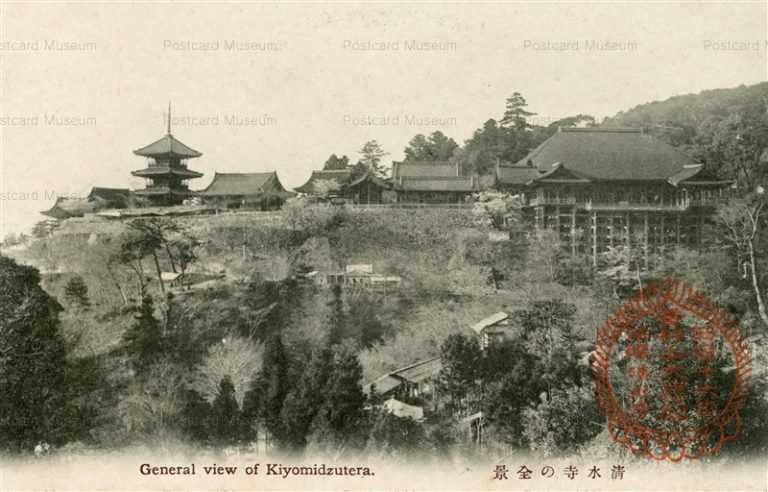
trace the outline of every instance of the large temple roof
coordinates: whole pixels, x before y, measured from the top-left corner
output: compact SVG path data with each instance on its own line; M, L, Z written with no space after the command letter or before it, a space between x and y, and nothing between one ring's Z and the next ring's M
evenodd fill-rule
M205 196L240 196L255 195L264 193L293 194L286 191L279 180L277 173L273 172L253 173L215 173L213 180L205 189L199 192Z
M178 140L171 134L169 133L158 140L144 147L134 150L134 154L142 156L155 158L172 155L183 159L201 157L201 153L189 147Z
M666 180L681 172L685 167L695 165L692 159L673 147L637 129L615 128L561 128L558 132L545 141L515 165L519 167L530 166L546 173L534 180L544 179L556 164L584 178L592 180L645 181Z
M459 174L457 166L446 161L406 161L402 162L393 162L392 178L396 180L402 177L421 178L450 177L457 177Z

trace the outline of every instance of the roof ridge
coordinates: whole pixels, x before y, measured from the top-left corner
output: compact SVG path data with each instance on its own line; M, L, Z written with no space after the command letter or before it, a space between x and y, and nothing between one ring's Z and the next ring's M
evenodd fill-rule
M638 133L643 134L644 132L643 128L631 127L559 127L559 132L572 133Z
M406 370L426 363L441 359L441 356L437 356L431 358L422 360L408 365L403 367L398 368L386 374L385 376L389 376L398 372Z
M449 161L443 160L425 160L415 161L403 161L398 164L415 165L439 165L452 166L456 165Z
M264 171L262 172L239 172L235 173L221 172L214 172L214 180L216 176L241 176L246 175L244 176L255 175L268 175L275 174L277 171Z

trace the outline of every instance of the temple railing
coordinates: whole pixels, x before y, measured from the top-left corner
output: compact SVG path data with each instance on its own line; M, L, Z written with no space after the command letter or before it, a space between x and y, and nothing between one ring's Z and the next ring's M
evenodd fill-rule
M576 197L534 197L529 200L529 205L533 206L544 205L575 205L577 202Z
M566 206L574 206L588 210L642 210L679 211L686 210L692 207L715 207L725 202L725 199L717 197L699 198L682 198L669 202L657 202L613 201L615 202L589 200L577 201L576 197L535 197L528 200L528 206L534 207L543 205Z

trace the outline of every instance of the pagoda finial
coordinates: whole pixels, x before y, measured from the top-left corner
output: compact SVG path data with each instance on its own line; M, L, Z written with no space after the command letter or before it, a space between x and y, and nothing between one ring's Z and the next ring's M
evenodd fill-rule
M167 127L167 134L171 136L171 102L169 99L168 108Z

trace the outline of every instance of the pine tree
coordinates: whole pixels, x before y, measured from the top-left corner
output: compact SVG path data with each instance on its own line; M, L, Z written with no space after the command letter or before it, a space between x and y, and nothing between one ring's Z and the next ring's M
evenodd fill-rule
M88 309L90 306L90 302L88 296L88 288L82 277L77 274L68 281L65 287L64 294L68 304L74 306L84 309Z
M323 403L326 384L331 374L333 365L333 352L330 344L324 344L314 351L312 358L303 373L298 383L287 395L281 411L281 418L283 423L282 434L282 447L293 450L302 450L306 445L308 435L313 421Z
M211 439L214 443L220 446L234 445L240 441L243 428L242 416L236 399L234 386L229 376L225 376L220 383L218 392L213 402L210 415L210 422L209 426Z
M18 265L11 259L0 256L0 396L0 447L13 451L30 449L39 441L57 444L67 439L70 431L71 389L67 379L68 368L66 346L59 330L58 314L63 308L41 288L39 272L31 267Z
M332 298L329 304L330 310L330 315L327 322L328 326L328 338L327 342L331 345L339 344L347 335L346 316L344 309L343 292L340 285L334 285L332 289Z
M334 363L323 394L324 401L312 423L312 430L315 440L325 447L336 449L345 447L357 437L363 421L366 398L361 386L362 368L356 355L350 347L342 346L337 346L334 355Z
M288 358L280 334L274 334L266 341L261 372L256 376L244 398L243 409L244 416L251 424L256 420L263 422L267 430L275 441L279 442L283 441L283 424L281 418L281 414L284 402L289 389L288 368Z
M164 351L164 343L160 323L154 316L154 306L151 296L143 296L142 303L136 316L134 325L123 334L124 349L132 362L136 374L143 375L151 365L159 360Z
M525 129L530 126L527 122L526 118L536 114L526 110L527 103L524 97L518 92L514 92L512 96L506 100L506 107L504 115L500 123L503 126L511 126L519 130Z
M480 383L482 379L482 352L476 339L468 337L462 334L451 334L441 345L442 368L439 375L437 383L440 393L446 397L446 410L453 411L472 411L473 407L480 397Z

